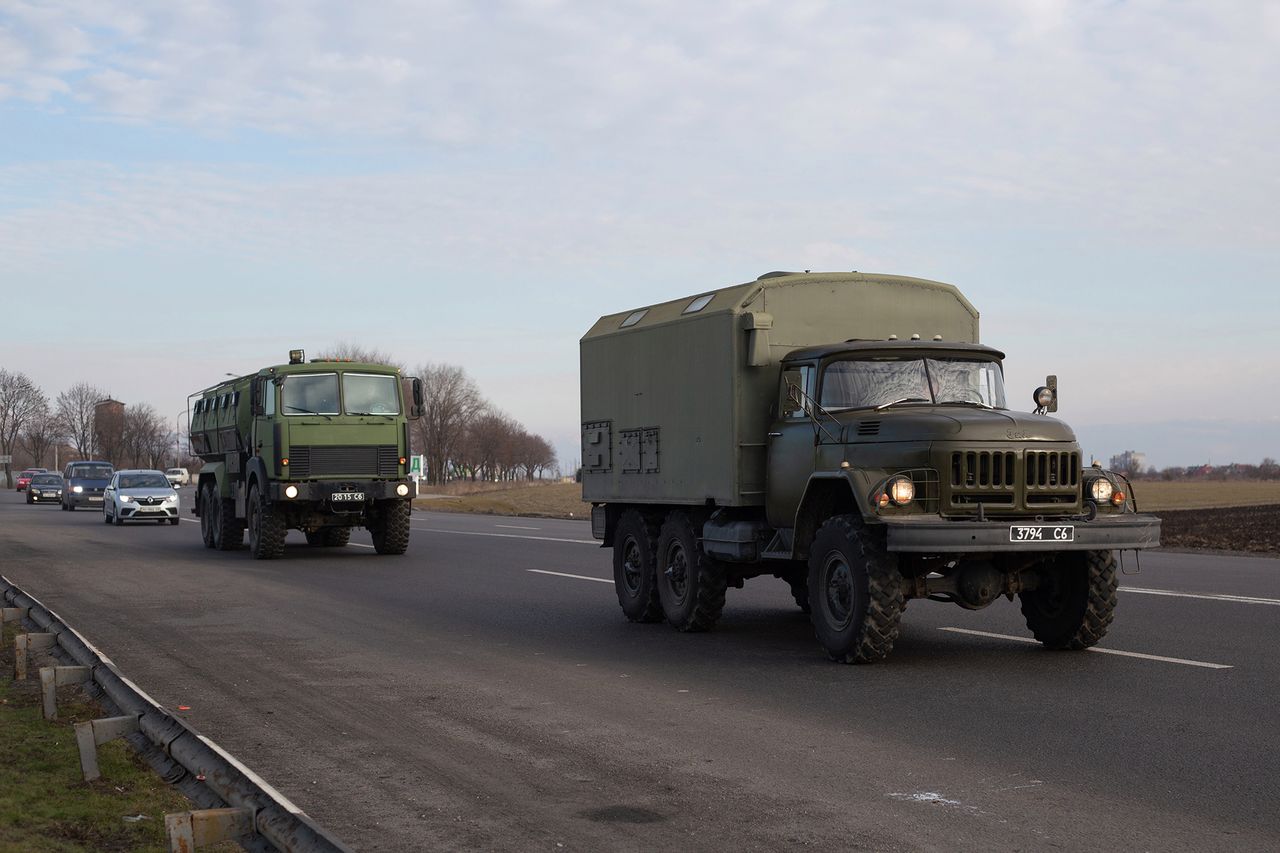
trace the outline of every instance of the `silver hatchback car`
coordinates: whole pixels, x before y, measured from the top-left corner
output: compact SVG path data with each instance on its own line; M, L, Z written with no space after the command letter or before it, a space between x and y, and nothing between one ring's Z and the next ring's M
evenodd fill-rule
M160 523L167 521L172 525L179 525L179 497L177 492L170 484L164 473L158 470L136 469L127 469L115 472L104 493L103 501L104 523L121 525L126 521L156 521Z

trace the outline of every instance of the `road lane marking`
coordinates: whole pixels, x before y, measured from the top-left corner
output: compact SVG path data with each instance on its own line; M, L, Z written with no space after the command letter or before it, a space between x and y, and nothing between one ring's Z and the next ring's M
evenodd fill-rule
M1222 594L1198 594L1159 589L1148 588L1118 587L1121 592L1131 592L1151 595L1232 602L1239 603L1280 606L1280 599Z
M1122 656L1212 669L1231 669L1233 665L1228 665L1161 656L1096 647L1090 647L1083 651ZM1024 643L1039 644L1034 638L1001 634L954 627L943 627L938 630L962 634L1007 640Z
M376 546L359 543L349 542L348 544L351 546L372 549Z
M496 528L514 529L523 530L540 530L540 527L526 526L514 525L494 524Z
M599 545L597 540L586 540L515 534L439 529L414 527L412 529L417 531L450 534L480 536L554 542Z
M600 578L546 570L532 569L528 569L529 572L561 577L612 584L616 583L612 579Z

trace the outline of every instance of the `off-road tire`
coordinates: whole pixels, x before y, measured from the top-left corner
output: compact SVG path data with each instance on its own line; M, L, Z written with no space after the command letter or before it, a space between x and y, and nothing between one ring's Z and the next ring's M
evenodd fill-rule
M699 543L694 526L685 512L671 511L660 529L657 545L656 585L663 613L668 623L680 632L699 632L711 629L722 613L725 601L726 579L723 566L704 552Z
M345 547L349 542L352 528L346 527L326 527L305 533L307 543L312 546L321 547Z
M397 499L383 502L374 522L369 528L375 551L381 555L399 555L405 553L409 544L411 515L412 509L410 501Z
M615 590L621 608L628 621L640 623L658 622L664 618L656 583L656 558L659 527L637 510L627 509L621 516L614 532L613 559Z
M884 659L891 651L898 636L904 600L901 579L895 559L887 553L879 539L851 514L829 518L818 530L810 549L808 583L811 617L818 640L832 660L852 664L871 663Z
M259 488L255 483L249 490L247 506L249 542L250 551L254 559L266 560L279 558L283 553L287 531L282 514L272 505L265 500Z
M213 539L213 546L216 550L225 551L237 550L242 548L245 528L235 517L235 504L233 499L224 499L216 496L215 487L211 485L206 508L211 510L211 528Z
M197 504L199 515L202 540L206 548L215 548L213 526L213 515L212 504L214 500L211 484L207 483L199 487L199 493Z
M1080 650L1093 646L1104 637L1113 619L1117 600L1117 580L1115 552L1111 551L1063 552L1043 569L1039 587L1020 593L1021 610L1034 637L1049 649Z

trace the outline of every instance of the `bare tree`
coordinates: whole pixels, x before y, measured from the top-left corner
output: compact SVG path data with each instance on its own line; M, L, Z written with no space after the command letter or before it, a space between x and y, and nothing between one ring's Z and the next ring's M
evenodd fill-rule
M388 353L374 348L346 341L339 341L333 345L322 350L316 357L323 359L348 359L352 361L388 365L398 368L403 372L405 366Z
M121 458L125 459L134 467L157 468L170 449L170 445L167 419L162 418L150 404L143 403L130 406L125 410L121 440Z
M486 406L478 389L462 367L445 364L425 364L417 371L423 382L424 416L415 422L415 439L426 458L426 477L429 483L440 484L444 482L466 427Z
M42 409L47 408L47 400L42 392L25 374L0 369L0 451L7 455L12 454L19 435ZM14 488L12 461L5 461L4 466L8 488Z
M33 415L30 423L26 426L21 435L22 442L32 459L32 465L43 466L45 457L62 438L61 430L49 407L47 400L43 400L39 411Z
M107 395L102 390L86 382L79 382L57 396L55 416L59 423L60 431L65 435L80 458L88 459L93 457L95 450L95 404Z

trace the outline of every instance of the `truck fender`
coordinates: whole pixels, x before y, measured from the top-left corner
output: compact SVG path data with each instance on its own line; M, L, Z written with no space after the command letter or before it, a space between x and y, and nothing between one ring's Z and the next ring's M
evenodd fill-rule
M225 481L226 477L223 463L219 462L205 463L196 477L195 506L197 516L202 516L205 510L202 502L207 484L212 483L215 494L222 496L225 488Z
M796 514L792 544L792 559L804 560L808 558L810 545L818 529L825 520L837 515L850 514L864 516L864 510L847 476L841 472L818 472L810 477Z
M245 468L245 474L244 478L245 484L244 493L247 497L248 486L256 482L259 488L267 492L268 499L270 499L268 488L269 479L267 473L265 461L259 456L253 456L248 458Z

